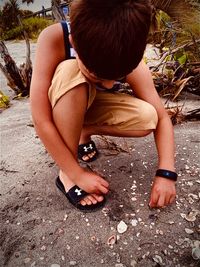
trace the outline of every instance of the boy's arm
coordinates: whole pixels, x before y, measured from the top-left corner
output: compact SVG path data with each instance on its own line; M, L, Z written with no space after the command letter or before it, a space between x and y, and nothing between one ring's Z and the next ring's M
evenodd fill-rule
M173 127L170 119L166 111L154 86L151 74L149 69L145 63L141 61L137 68L130 74L126 78L127 81L133 89L137 97L148 102L153 105L157 112L158 116L158 124L156 129L154 133L155 140L158 152L158 169L165 169L169 170L174 171L174 140ZM149 205L152 207L162 207L173 202L175 198L176 193L175 186L175 182L161 177L155 177L153 183Z
M80 167L58 132L52 119L52 111L48 96L48 92L55 69L60 62L64 60L65 56L64 43L62 29L58 23L47 28L41 33L37 43L37 48L31 84L30 96L32 117L37 133L48 151L59 166L62 171L68 175L73 181L76 184L84 190L90 193L93 192L98 192L107 193L107 183L105 180L98 176L85 175L85 171ZM84 175L84 183L82 178Z

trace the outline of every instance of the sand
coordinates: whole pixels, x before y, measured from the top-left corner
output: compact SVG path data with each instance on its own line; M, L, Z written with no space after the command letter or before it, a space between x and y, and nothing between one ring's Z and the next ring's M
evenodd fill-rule
M103 139L97 136L93 138L100 152L100 158L89 165L91 169L106 177L110 184L110 189L105 208L94 213L85 214L75 209L57 189L55 185L55 179L58 173L58 168L46 151L36 134L31 121L29 99L17 101L12 101L12 106L0 114L1 126L1 156L0 179L0 266L19 267L25 266L38 267L74 266L87 267L124 267L134 266L143 267L162 266L197 267L200 263L197 255L200 244L200 168L199 164L200 152L200 131L198 122L185 122L175 126L176 151L176 167L179 174L177 185L177 198L175 203L164 209L149 209L148 205L151 182L156 169L157 160L155 147L152 135L140 139L128 138L111 138ZM117 232L117 226L122 220L127 226L127 230L121 234ZM113 243L108 245L110 236Z

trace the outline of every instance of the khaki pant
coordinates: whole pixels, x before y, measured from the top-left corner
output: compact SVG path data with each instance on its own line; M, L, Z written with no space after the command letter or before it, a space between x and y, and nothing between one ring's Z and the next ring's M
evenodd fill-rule
M53 109L61 97L76 86L83 83L87 83L89 89L88 104L88 108L85 116L85 120L84 124L87 125L110 126L114 126L121 130L146 130L155 129L158 121L157 113L154 107L150 104L146 102L135 97L131 96L127 94L115 92L109 92L109 90L103 91L96 90L95 86L87 80L85 76L81 73L78 67L77 63L75 59L63 61L56 69L48 95Z

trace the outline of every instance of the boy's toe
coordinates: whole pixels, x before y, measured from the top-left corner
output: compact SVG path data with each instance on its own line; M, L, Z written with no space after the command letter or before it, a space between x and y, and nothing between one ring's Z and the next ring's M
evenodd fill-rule
M84 155L82 158L83 161L88 161L90 159L89 155Z

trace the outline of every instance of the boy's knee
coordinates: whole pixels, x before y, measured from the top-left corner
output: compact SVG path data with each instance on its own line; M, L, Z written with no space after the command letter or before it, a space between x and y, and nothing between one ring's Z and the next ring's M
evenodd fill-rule
M143 102L139 109L139 116L140 116L139 120L143 126L143 128L144 130L152 132L152 130L156 129L158 121L158 117L156 109L150 104L146 102Z

